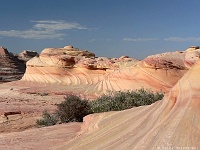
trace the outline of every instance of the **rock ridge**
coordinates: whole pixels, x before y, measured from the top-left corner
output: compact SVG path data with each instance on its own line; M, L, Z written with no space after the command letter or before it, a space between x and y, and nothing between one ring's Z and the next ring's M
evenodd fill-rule
M3 47L0 47L0 83L4 82L8 82L17 80L21 79L25 71L25 66L23 62L22 62L15 56L11 53L8 52L7 48Z

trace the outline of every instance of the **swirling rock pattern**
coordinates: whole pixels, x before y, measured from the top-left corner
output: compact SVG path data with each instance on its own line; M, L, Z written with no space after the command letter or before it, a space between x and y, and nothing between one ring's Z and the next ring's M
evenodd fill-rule
M81 149L85 150L90 149L97 149L106 150L115 149L122 150L126 149L135 150L145 150L168 149L200 149L200 108L200 97L199 93L200 87L200 83L198 82L200 75L200 60L198 60L194 66L181 78L164 98L162 101L159 101L149 106L145 106L137 108L133 108L128 110L116 112L112 112L94 115L90 117L98 119L92 124L90 124L83 135L77 137L73 140L60 148L58 148L62 150L67 149ZM85 119L87 120L87 116Z
M127 56L122 56L124 57L110 59L102 57L95 57L95 55L85 50L80 50L71 46L67 46L63 48L48 48L44 49L38 57L35 57L27 62L27 68L22 80L49 84L53 84L67 86L69 90L71 86L72 87L77 89L79 89L79 93L83 93L87 95L93 94L94 95L99 95L105 93L110 90L114 91L125 90L137 89L142 87L149 88L153 90L162 90L165 92L169 91L176 83L188 70L196 61L199 57L200 49L196 49L179 52L171 52L160 54L150 56L141 61L136 60ZM82 88L84 85L84 90Z
M192 47L185 51L180 52L166 53L150 56L141 61L137 61L131 58L125 57L109 59L104 57L98 58L88 52L84 54L71 46L60 49L48 49L42 52L39 56L34 58L27 62L27 70L22 81L12 82L0 85L0 96L1 100L0 115L0 132L11 131L20 131L22 132L2 133L0 139L0 149L53 149L64 150L68 149L79 150L107 149L132 150L182 149L200 149L200 118L200 106L199 97L200 84L198 81L200 74L199 47ZM118 90L139 88L140 87L148 87L155 90L162 90L167 91L163 100L155 103L149 106L144 106L117 112L109 112L89 115L85 117L83 123L73 123L53 126L51 127L21 131L29 127L35 123L35 119L39 118L37 113L41 114L44 109L55 110L55 104L62 101L63 95L51 95L50 90L55 91L84 93L90 95L94 95L98 96L108 90ZM16 112L21 111L21 115L7 116L8 120L2 115L6 112ZM42 93L38 93L33 90L42 90L50 94L42 97ZM67 49L71 50L67 55ZM60 51L59 56L56 50ZM30 94L26 91L34 92Z

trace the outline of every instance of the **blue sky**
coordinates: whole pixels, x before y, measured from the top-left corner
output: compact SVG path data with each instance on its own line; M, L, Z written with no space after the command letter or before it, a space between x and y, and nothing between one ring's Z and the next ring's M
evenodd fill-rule
M116 57L124 55L128 55L135 58L141 59L149 55L169 51L184 50L193 45L199 45L200 39L200 10L198 7L200 4L200 0L0 0L1 9L0 10L0 45L8 48L8 50L15 53L19 53L23 50L34 50L39 52L46 47L63 47L66 45L72 45L77 48L81 49L85 49L95 53L97 56Z

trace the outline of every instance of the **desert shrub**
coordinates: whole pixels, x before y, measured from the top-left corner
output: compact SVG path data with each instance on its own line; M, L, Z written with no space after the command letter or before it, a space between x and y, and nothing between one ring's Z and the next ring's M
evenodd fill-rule
M73 121L81 122L83 121L83 117L89 114L90 112L90 106L87 100L83 100L79 97L75 95L67 95L64 99L66 100L57 105L58 110L57 111L59 115L60 119L60 120L62 123L69 122L75 122Z
M135 106L139 107L137 106L149 105L157 101L162 99L164 96L165 95L161 92L157 92L155 93L152 91L147 89L141 88L141 89L134 91L130 92L133 94L131 94L133 99L134 99L135 103Z
M68 95L64 98L65 100L59 104L57 104L57 109L56 113L52 114L46 111L43 113L43 117L42 119L38 119L36 123L39 125L47 126L54 125L59 122L63 123L74 122L82 122L84 117L89 114L94 113L106 112L111 111L118 111L140 106L147 105L149 105L157 101L162 99L164 95L160 92L155 93L150 90L149 90L142 88L141 89L133 91L125 91L111 92L107 95L103 95L92 101L89 101L81 98L75 95Z
M162 99L164 95L160 92L157 92L155 93L150 90L149 90L142 88L141 89L134 91L121 91L110 93L107 95L103 95L99 97L95 100L91 102L90 103L92 113L106 112L109 111L118 111L128 109L134 107L142 106L145 105L149 105L157 101Z
M49 112L45 110L43 113L42 117L44 118L40 119L37 119L36 121L37 125L42 126L50 126L54 125L59 121L59 117L57 113L50 114Z
M100 112L104 112L111 111L112 100L112 96L110 95L103 95L99 97L95 100L93 101L92 101L89 103L91 108L92 113Z

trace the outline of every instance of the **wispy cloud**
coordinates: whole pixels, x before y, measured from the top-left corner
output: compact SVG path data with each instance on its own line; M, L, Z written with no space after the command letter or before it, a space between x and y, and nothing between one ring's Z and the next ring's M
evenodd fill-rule
M66 22L63 20L58 21L52 20L43 20L39 21L32 21L30 22L35 22L36 24L34 26L35 29L39 29L52 30L62 30L77 29L87 29L87 28L80 25L81 24L75 23Z
M163 40L168 41L181 42L199 42L200 41L200 37L170 37L166 38Z
M159 39L155 38L124 38L123 41L137 42L141 42L150 41L155 41Z
M81 24L75 23L66 22L63 20L42 20L38 21L32 21L30 22L37 23L33 25L32 29L26 30L12 30L4 31L0 30L0 36L9 37L17 37L27 39L62 39L65 35L65 34L60 32L60 31L65 30L70 30L74 29L81 30L87 30L87 28L80 25Z
M57 38L61 39L64 35L65 37L65 34L54 32L56 31L40 30L34 30L31 29L29 30L22 31L18 30L14 30L4 31L0 31L0 36L13 37L17 37L27 39L53 39Z

